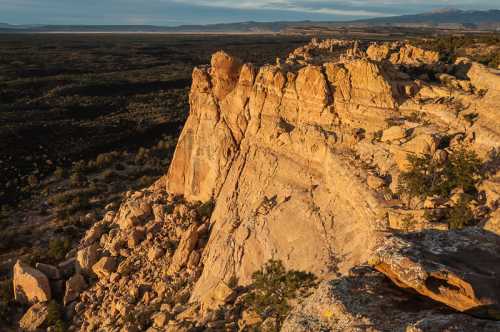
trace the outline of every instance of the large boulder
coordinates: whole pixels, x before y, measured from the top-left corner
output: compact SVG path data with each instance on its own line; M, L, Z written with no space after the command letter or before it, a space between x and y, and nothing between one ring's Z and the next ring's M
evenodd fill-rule
M375 268L386 275L399 287L412 289L422 295L443 303L459 311L468 313L480 317L500 319L500 243L500 239L497 235L483 230L470 228L462 231L448 231L428 230L420 233L396 234L389 237L376 250L370 262Z
M31 306L28 310L22 317L19 322L19 327L24 331L37 331L45 322L49 314L48 307L47 303L43 302L44 303L37 303Z
M500 322L477 319L467 315L454 312L433 301L419 298L391 284L384 275L365 267L352 270L349 276L334 280L322 282L312 295L296 307L286 319L281 330L283 332L308 331L319 331L352 332L363 331L380 332L384 331L429 332L447 331L452 332L487 331L491 332L496 331L500 328Z
M23 303L33 303L49 301L51 298L51 288L47 276L40 271L29 266L18 260L13 269L13 285L16 301Z

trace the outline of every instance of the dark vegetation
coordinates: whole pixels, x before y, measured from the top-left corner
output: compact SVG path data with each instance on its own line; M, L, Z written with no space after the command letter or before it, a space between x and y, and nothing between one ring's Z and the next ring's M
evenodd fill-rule
M20 197L28 196L32 186L59 167L67 168L74 162L82 159L95 158L98 154L125 147L130 151L156 142L161 133L176 138L188 111L187 94L190 84L192 66L208 63L213 52L223 49L240 57L244 60L257 63L274 62L274 56L284 56L295 47L305 42L305 37L245 36L213 36L125 35L0 35L0 171L3 176L0 186L0 204L16 204Z
M313 274L294 270L286 270L281 261L270 260L259 270L252 275L252 283L249 288L249 292L245 297L245 302L249 309L257 313L264 322L267 319L273 319L274 331L279 331L282 324L291 309L291 302L308 296L311 288L316 286L316 278Z
M441 60L447 62L453 62L459 57L467 56L473 60L497 69L500 64L500 34L487 34L483 35L443 36L431 39L424 39L415 41L416 46L431 50L439 51L441 56Z
M428 214L427 218L432 221L436 219L441 219L447 222L451 229L460 229L474 223L474 215L470 207L471 202L478 199L477 185L481 179L482 162L473 151L461 147L451 151L446 160L442 161L437 160L429 155L418 156L413 154L409 156L410 169L400 175L399 193L407 196L411 198L418 198L422 200L429 198L445 201L452 199L454 194L459 196L453 205L446 208L437 216L434 214Z

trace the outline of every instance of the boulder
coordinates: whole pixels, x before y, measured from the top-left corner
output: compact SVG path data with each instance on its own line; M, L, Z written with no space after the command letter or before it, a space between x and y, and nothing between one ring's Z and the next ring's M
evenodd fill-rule
M96 243L94 243L89 246L79 250L76 255L76 272L92 273L92 266L96 263L99 258L99 250L100 246Z
M58 264L58 268L61 273L62 277L65 278L69 277L74 273L76 266L76 258L72 257Z
M198 226L193 224L187 229L182 237L176 250L172 258L172 261L168 270L169 274L172 274L179 271L183 267L188 263L189 257L191 253L194 249L198 240L198 234L197 230Z
M152 215L152 209L150 204L145 200L140 198L136 199L129 198L126 202L122 204L119 210L114 222L119 225L120 229L128 229L139 225L145 222L146 218Z
M95 224L86 232L86 233L82 241L82 246L88 246L99 240L101 236L106 230L106 223L104 222L100 222Z
M384 187L386 184L385 180L375 175L371 174L370 173L367 177L367 183L370 188L374 190L378 190Z
M500 328L500 322L478 319L446 309L438 303L424 299L420 299L390 283L384 275L368 268L364 267L353 269L349 275L333 280L322 282L312 295L295 307L285 320L282 327L281 332L310 331L360 331L383 332L387 331L426 332L451 331L455 332L484 331L494 332Z
M80 274L76 274L66 281L65 294L64 293L63 303L65 306L79 297L80 293L88 287L84 277Z
M500 238L496 235L480 229L469 228L461 231L449 231L427 230L420 233L400 234L395 234L385 239L383 244L377 248L370 262L375 268L386 275L399 287L412 289L422 295L443 303L459 311L486 318L500 319L500 258Z
M202 300L203 305L202 310L206 311L210 310L214 310L227 303L235 295L235 291L226 284L224 282L220 282L217 286L205 294Z
M61 274L58 268L52 265L40 263L37 263L35 268L45 274L48 278L54 280L61 279Z
M165 253L164 250L158 247L151 247L148 251L148 252L147 256L149 261L152 262L156 261L159 258Z
M13 285L16 301L23 303L35 303L49 301L51 298L51 288L47 276L40 271L29 266L18 260L13 269Z
M144 239L146 234L144 229L137 228L133 230L132 231L129 235L127 240L127 244L129 248L134 248L140 244Z
M99 261L92 266L92 271L97 275L99 279L103 279L109 277L112 273L116 271L117 264L116 259L115 257L102 257Z
M383 131L381 141L385 142L390 141L400 140L406 137L406 130L403 128L399 126L393 126Z
M44 302L40 302L42 303L37 303L31 306L28 310L22 317L19 322L19 327L24 331L37 331L45 322L48 316L48 305Z

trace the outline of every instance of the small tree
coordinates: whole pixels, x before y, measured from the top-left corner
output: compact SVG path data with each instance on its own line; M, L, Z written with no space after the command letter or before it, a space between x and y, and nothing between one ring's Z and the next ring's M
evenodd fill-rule
M469 206L470 198L466 195L462 195L456 205L448 210L446 218L450 229L461 229L469 225L474 222L474 215Z
M462 188L464 192L472 195L476 194L476 184L478 183L480 175L481 162L473 151L469 151L463 148L460 148L449 155L448 159L442 164L437 162L429 155L418 156L416 155L409 155L410 170L401 174L399 187L398 190L400 194L407 194L411 197L419 197L424 199L435 195L446 198L450 195L451 191L456 188Z
M245 302L249 308L256 312L263 320L270 317L276 319L276 330L279 330L283 321L288 314L291 308L289 300L297 298L299 295L306 296L308 289L316 285L316 278L313 274L294 270L286 271L281 261L271 260L265 264L261 270L255 272L252 276L253 281L250 287L250 291L245 298Z

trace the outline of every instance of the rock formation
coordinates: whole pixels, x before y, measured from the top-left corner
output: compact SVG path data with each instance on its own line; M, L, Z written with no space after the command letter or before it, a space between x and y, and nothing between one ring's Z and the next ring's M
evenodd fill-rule
M245 289L252 282L252 274L272 259L281 261L286 268L314 273L322 281L312 295L300 302L284 322L282 331L446 331L498 330L499 278L499 191L497 151L500 147L498 107L500 94L498 73L463 58L453 64L440 63L438 54L401 43L365 45L353 41L314 41L292 53L285 63L256 68L220 51L212 56L211 66L194 68L190 100L190 112L167 174L150 188L127 194L117 214L111 211L86 234L76 255L76 275L70 279L65 301L74 306L73 327L83 331L146 330L187 331L191 328L234 331L259 321L246 311L242 313ZM460 204L465 193L456 188L445 198L412 199L399 192L401 175L410 169L409 157L428 157L439 166L446 162L456 149L466 147L484 160L477 196L466 204L476 222L465 230L448 231L449 223L429 218ZM84 275L90 282L95 275L100 279L85 291Z

